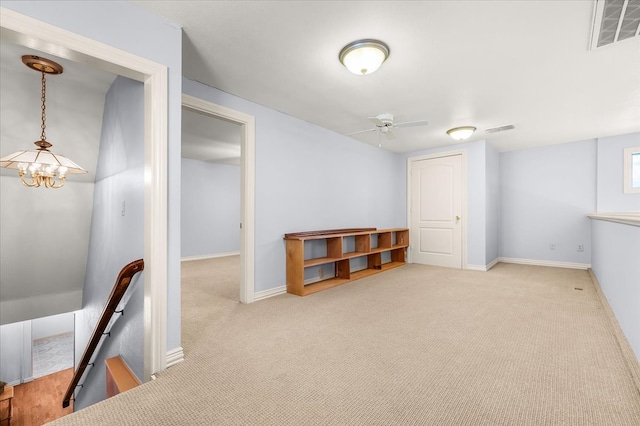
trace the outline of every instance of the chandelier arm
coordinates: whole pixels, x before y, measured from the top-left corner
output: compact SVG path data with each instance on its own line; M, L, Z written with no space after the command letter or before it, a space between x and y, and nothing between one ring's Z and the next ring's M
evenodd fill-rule
M56 189L60 188L64 185L66 177L60 177L57 183L55 182L53 177L47 177L45 183L47 188L51 188Z
M21 171L20 170L19 176L20 174L21 181L25 186L30 187L39 187L41 183L39 177L34 178L33 174L31 177L31 183L27 182L24 177L25 173Z

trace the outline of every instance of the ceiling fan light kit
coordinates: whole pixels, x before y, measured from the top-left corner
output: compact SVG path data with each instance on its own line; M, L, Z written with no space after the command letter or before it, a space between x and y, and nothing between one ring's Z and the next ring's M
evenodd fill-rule
M0 159L0 167L17 169L23 185L30 187L38 187L42 185L48 188L61 188L64 184L68 173L86 173L88 172L66 157L54 153L49 150L53 145L46 140L46 74L56 75L63 73L63 67L53 61L33 55L24 55L21 60L27 67L41 73L41 133L40 140L33 142L39 149L20 151L16 152ZM24 179L28 171L31 181Z
M358 75L365 75L370 74L376 71L388 57L390 52L389 47L384 43L378 40L372 39L362 39L350 43L343 48L339 55L340 62L351 72Z
M475 132L476 128L472 126L463 126L449 129L446 133L455 140L460 141L468 139L471 135Z

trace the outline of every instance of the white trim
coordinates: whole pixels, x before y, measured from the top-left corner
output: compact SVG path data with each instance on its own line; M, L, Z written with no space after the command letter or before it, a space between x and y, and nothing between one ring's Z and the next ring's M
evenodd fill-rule
M486 272L488 271L487 266L481 265L477 265L467 264L464 269L466 270L473 271Z
M286 284L285 286L281 286L270 289L257 292L255 292L254 297L254 301L257 301L262 300L282 294L286 294Z
M640 187L632 187L632 173L633 167L632 165L633 155L640 153L640 146L638 147L633 147L625 148L623 157L624 159L623 173L624 181L624 194L640 194Z
M182 94L182 107L211 117L217 117L241 125L241 214L240 223L241 227L240 256L241 260L240 275L240 303L252 303L255 297L254 290L254 256L255 192L255 117L188 95Z
M635 226L640 226L640 212L615 212L611 213L592 213L587 216L592 219L608 221L630 225Z
M183 361L184 361L184 352L182 347L179 347L166 352L166 367L168 368L177 364Z
M591 35L589 45L589 50L593 50L597 48L598 40L600 31L605 0L595 0L595 5L593 9L591 31Z
M228 257L233 256L240 255L239 251L235 252L230 252L220 253L205 255L193 256L183 257L181 258L181 262L187 262L191 261L204 260L216 258Z
M568 262L552 261L532 259L510 258L504 257L500 257L498 262L507 263L540 266L553 267L573 269L586 270L592 267L590 264Z
M407 204L406 208L407 212L407 226L411 235L411 173L414 162L431 159L461 155L461 164L462 174L461 178L462 204L461 208L462 212L461 228L462 244L461 250L462 262L461 269L467 269L467 224L468 220L467 199L467 149L454 150L407 158ZM411 241L410 246L407 250L407 263L413 263L411 258L412 256Z
M475 265L467 264L465 268L464 269L468 270L486 272L490 270L492 268L498 263L500 258L497 258L493 260L493 261L486 265Z
M145 157L145 185L144 258L145 262L144 311L144 381L148 380L152 374L164 370L166 362L167 320L167 198L168 78L167 67L144 58L4 8L0 6L0 24L4 39L70 60L90 65L109 72L144 82L145 139L144 143Z
M486 269L487 271L491 269L500 262L500 258L498 257L488 264L487 263Z

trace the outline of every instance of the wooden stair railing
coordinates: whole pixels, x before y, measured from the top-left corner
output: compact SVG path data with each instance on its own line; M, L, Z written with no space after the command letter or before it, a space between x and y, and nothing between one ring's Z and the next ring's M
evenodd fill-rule
M64 396L62 405L64 409L69 406L71 398L88 365L90 364L90 360L103 335L105 330L117 308L131 281L133 276L144 269L144 263L143 259L139 259L128 264L120 271L110 295L100 317L95 327L70 384Z

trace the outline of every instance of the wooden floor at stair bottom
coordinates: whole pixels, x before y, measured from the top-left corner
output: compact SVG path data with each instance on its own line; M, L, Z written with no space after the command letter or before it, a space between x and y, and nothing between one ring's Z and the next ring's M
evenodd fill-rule
M73 402L72 400L70 406L64 409L62 407L62 400L67 388L73 377L73 369L71 368L63 371L38 378L30 382L18 385L14 387L13 412L13 418L10 425L33 426L39 426L73 412ZM3 421L2 426L7 423Z

